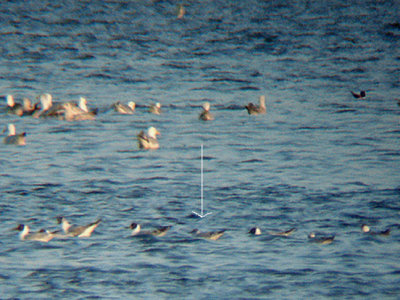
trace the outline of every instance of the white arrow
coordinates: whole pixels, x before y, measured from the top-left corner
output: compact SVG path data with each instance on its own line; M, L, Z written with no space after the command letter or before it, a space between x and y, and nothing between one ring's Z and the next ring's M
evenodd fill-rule
M204 214L203 207L203 143L201 146L201 212L200 214L196 212L192 211L192 213L200 217L201 218L203 218L212 213L208 213Z

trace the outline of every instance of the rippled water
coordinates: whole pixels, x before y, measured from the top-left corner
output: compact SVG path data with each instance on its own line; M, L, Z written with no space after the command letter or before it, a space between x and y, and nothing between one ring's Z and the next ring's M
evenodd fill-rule
M2 95L11 94L19 101L24 97L34 98L44 92L50 92L56 101L77 100L80 95L88 98L90 108L99 107L100 113L95 121L72 122L11 116L1 111L1 126L14 122L18 132L27 131L26 147L0 145L0 234L0 298L171 298L306 298L339 297L398 298L400 294L399 174L399 50L400 30L397 1L333 1L317 3L305 1L187 1L184 19L176 19L178 1L32 1L0 3L0 86ZM73 223L86 224L100 217L104 220L89 239L53 240L46 244L20 241L13 228L19 223L28 224L34 231L41 228L58 229L55 216L66 215ZM161 131L160 150L139 151L136 140L137 132L153 125ZM149 229L163 224L174 226L164 238L130 237L129 224L134 221ZM200 144L204 146L204 211L213 213L202 220L191 217L191 211L200 211ZM264 231L296 227L297 231L290 237L248 236L247 231L256 224ZM267 116L248 116L244 104L256 101L261 93L267 97ZM196 240L189 232L194 228L205 230L228 229L219 241ZM132 100L139 105L133 116L118 115L108 109L114 101L128 102ZM313 231L336 236L331 245L318 245L308 242L307 235ZM199 122L198 117L203 101L209 101L216 118L211 122ZM361 223L367 223L375 230L392 229L389 237L361 235ZM162 102L163 113L159 116L147 113L148 104ZM368 92L365 99L354 99L349 90Z

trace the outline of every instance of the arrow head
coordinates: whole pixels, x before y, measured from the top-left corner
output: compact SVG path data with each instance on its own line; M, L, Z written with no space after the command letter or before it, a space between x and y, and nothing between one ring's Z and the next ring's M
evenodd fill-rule
M196 212L192 211L193 214L201 218L207 217L206 216L211 214L212 213L207 213L203 215Z

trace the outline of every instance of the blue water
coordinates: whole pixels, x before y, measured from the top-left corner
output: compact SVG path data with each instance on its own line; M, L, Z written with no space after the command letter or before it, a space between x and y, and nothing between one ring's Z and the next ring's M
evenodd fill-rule
M0 298L32 299L61 297L70 299L173 298L205 299L210 298L392 298L400 298L400 147L399 138L400 36L399 1L387 1L187 1L184 19L176 19L178 1L31 1L8 1L0 3L0 95L12 94L19 102L24 96L32 99L45 92L51 93L55 101L71 101L85 95L91 108L100 108L96 121L72 122L7 115L3 109L0 114L1 127L13 121L18 132L27 131L27 144L24 148L0 144ZM34 231L41 228L58 229L55 218L61 214L77 224L87 224L100 217L104 220L89 239L52 240L46 243L20 241L13 228L19 223L28 224ZM131 222L141 223L145 229L167 224L173 226L165 237L151 239L131 237L127 228ZM160 149L153 151L139 151L135 135L153 125L161 132ZM200 144L204 146L204 210L213 213L202 220L191 217L191 211L200 211ZM227 229L219 241L196 240L189 232L195 228L210 230ZM117 101L135 101L138 106L134 116L123 116L110 111L110 105ZM247 114L244 105L256 101L261 94L266 94L267 114L255 117ZM307 235L313 231L336 236L332 245L319 245L308 242ZM198 118L203 101L209 101L216 120L202 123ZM359 227L368 223L374 231L392 228L389 237L363 235ZM296 227L297 231L290 237L272 237L266 231ZM162 104L163 113L159 116L148 114L147 107L156 101ZM265 233L257 238L246 234L252 226L259 226ZM366 90L366 99L353 99L351 91Z

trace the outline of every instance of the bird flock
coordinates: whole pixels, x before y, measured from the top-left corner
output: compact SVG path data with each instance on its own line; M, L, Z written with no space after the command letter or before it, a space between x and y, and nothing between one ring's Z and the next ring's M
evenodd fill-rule
M22 103L15 102L12 95L6 95L6 113L18 116L31 116L34 118L55 118L61 120L71 121L94 120L98 113L98 109L89 110L86 98L80 97L78 102L53 103L51 94L45 93L38 97L39 101L33 105L29 98L24 98ZM19 235L21 240L26 240L48 242L54 238L58 238L62 239L74 237L83 238L88 238L99 225L101 223L101 219L89 224L80 226L71 225L65 217L58 217L57 222L61 224L62 230L51 231L42 229L37 232L32 233L29 226L24 224L20 224L14 229L20 231ZM157 137L160 133L154 126L148 128L147 133L141 130L137 136L139 149L149 149L154 150L160 147ZM147 236L164 237L172 226L165 226L150 230L142 231L140 224L132 223L129 227L131 230L131 236ZM26 132L17 134L14 124L9 124L4 131L8 130L8 134L3 139L4 144L11 145L26 145ZM249 103L243 107L247 110L249 115L255 115L266 114L265 95L259 96L259 105ZM110 106L114 111L120 114L129 115L134 114L136 106L135 102L131 101L126 104L119 102L114 103ZM197 229L190 231L195 237L211 240L218 240L225 232L225 230L202 232ZM333 242L335 237L334 235L327 236L313 232L308 235L309 242L323 244L329 244ZM212 121L215 117L210 111L210 103L206 101L203 105L203 110L199 115L199 120L206 121ZM390 235L390 229L378 232L372 232L367 224L363 224L361 228L362 232L366 234L386 236ZM268 231L267 234L274 236L288 237L297 230L291 227L289 230L281 231ZM153 114L161 115L161 103L156 103L149 106L149 112ZM262 230L258 227L253 227L247 232L251 235L257 236L262 235ZM350 92L356 98L363 98L367 95L364 90L359 93Z
M13 95L6 95L6 112L11 115L21 116L31 116L34 118L55 118L61 120L71 121L94 120L98 113L98 109L89 110L86 97L80 97L78 102L71 101L60 103L53 103L53 99L52 95L48 93L43 93L38 98L38 102L33 105L29 98L23 98L22 103L15 102ZM141 130L137 136L139 149L159 149L159 143L156 136L161 134L154 126L148 128L147 133ZM8 128L8 133L3 139L3 144L26 146L26 132L16 134L15 124L9 124L7 128L3 131L4 133ZM112 104L111 108L119 114L130 115L135 113L136 103L132 101L126 104L118 102ZM259 105L248 103L245 107L250 115L266 114L265 97L263 94L259 99ZM210 103L206 101L203 105L203 111L199 114L199 119L205 121L210 121L214 120L214 116L210 111ZM156 115L160 115L162 111L160 102L150 105L149 112Z
M19 116L30 116L34 118L54 118L60 120L73 121L94 120L98 113L98 109L89 110L86 98L80 97L78 102L73 102L53 103L53 99L52 95L48 93L44 93L37 98L38 102L34 104L27 98L23 98L22 103L17 103L12 95L6 95L6 110L7 114ZM42 229L37 232L31 232L29 226L25 224L20 224L14 229L20 231L19 235L21 240L26 240L47 242L54 238L58 238L63 239L73 237L83 238L84 237L90 237L93 232L100 223L101 219L89 224L81 226L77 226L71 225L65 217L58 217L57 222L62 225L62 230L52 231ZM139 149L149 149L154 150L160 147L157 137L160 133L155 127L150 126L145 134L143 130L137 135L138 145ZM16 129L14 124L8 124L7 128L8 132L2 141L7 145L17 145L22 146L26 145L26 132L17 134ZM132 236L139 235L147 235L161 237L165 235L172 226L165 226L152 230L142 231L140 225L133 222L130 226ZM134 114L136 106L135 102L131 101L126 104L118 102L112 104L111 108L119 114L130 115ZM250 103L245 106L250 115L266 114L265 100L265 96L260 96L260 106ZM225 230L221 230L209 232L202 232L195 228L191 233L195 236L211 240L217 240L224 234ZM206 101L203 105L203 110L199 116L199 120L206 121L210 121L214 120L214 116L210 111L210 103ZM161 103L156 103L149 106L149 112L156 115L161 115Z
M77 226L70 223L66 218L61 216L56 218L58 224L61 224L62 230L51 231L42 229L37 232L30 232L30 226L23 224L19 224L14 230L20 231L19 236L21 240L28 241L48 242L54 238L58 239L75 238L89 238L102 221L101 219L89 224ZM147 236L160 238L165 236L172 226L163 226L150 230L143 231L140 224L134 222L127 228L131 230L130 236ZM189 232L195 236L193 237L215 241L222 237L226 231L225 229L216 231L202 232L197 229L195 229ZM312 243L316 243L324 245L331 244L334 240L336 235L326 235L319 233L311 232L308 236L308 241ZM367 224L362 224L361 229L363 234L374 236L381 236L385 237L390 235L390 227L382 231L373 232ZM296 228L291 228L287 230L279 231L275 230L267 231L267 234L271 236L282 237L290 237L296 230ZM259 236L263 234L259 227L253 227L248 231L248 235Z

